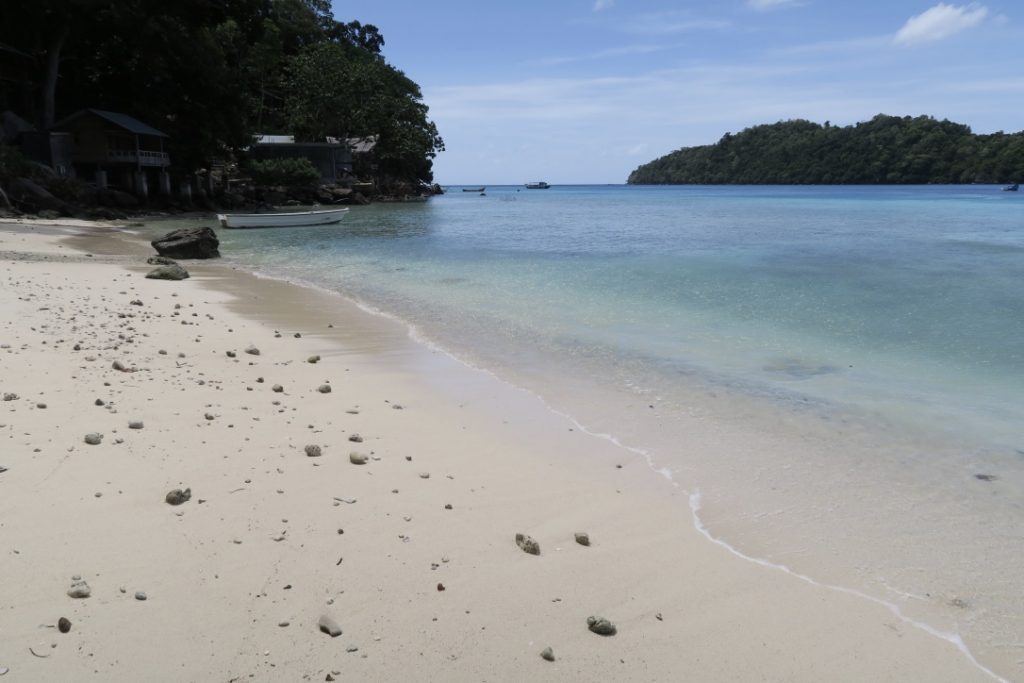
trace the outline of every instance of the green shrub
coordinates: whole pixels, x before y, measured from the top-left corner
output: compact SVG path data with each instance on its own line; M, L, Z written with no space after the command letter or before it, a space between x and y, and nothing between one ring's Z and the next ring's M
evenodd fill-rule
M280 185L290 187L308 185L317 182L320 178L320 173L308 159L302 158L284 158L280 159L254 160L249 163L248 170L255 183L259 185Z

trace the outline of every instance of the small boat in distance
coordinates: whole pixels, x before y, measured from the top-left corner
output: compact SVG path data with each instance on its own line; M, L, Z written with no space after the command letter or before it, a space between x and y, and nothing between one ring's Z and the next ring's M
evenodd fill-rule
M1017 183L1013 183L1013 184L1003 187L1003 191L1010 191L1015 192L1019 190L1019 184Z
M550 185L543 181L539 181L535 182L530 182L525 184L526 189L549 189Z
M339 223L349 210L348 207L324 210L283 213L242 214L218 214L218 219L222 227L232 229L255 228L294 227L325 225Z
M462 191L464 192L483 193L486 189L485 185L480 187L470 188L463 188Z

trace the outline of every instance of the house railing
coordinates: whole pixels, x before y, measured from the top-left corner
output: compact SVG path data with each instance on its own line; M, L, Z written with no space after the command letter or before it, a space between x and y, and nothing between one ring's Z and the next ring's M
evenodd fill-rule
M107 160L111 162L130 163L138 163L148 166L168 166L170 163L168 154L164 152L141 150L137 152L133 150L108 150L107 155Z

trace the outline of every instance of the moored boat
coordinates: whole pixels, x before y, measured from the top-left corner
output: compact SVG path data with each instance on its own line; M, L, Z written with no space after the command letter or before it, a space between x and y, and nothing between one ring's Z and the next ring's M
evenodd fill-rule
M1003 191L1011 191L1015 192L1019 190L1019 184L1017 183L1013 183L1013 184L1003 187Z
M538 181L536 182L530 182L525 184L526 189L549 189L550 185L546 182L542 181Z
M462 191L467 192L480 193L486 191L486 186L480 186L482 187L468 188L463 188Z
M222 227L231 229L252 228L295 227L333 224L339 222L349 210L348 207L324 210L280 213L243 214L218 214L218 219Z

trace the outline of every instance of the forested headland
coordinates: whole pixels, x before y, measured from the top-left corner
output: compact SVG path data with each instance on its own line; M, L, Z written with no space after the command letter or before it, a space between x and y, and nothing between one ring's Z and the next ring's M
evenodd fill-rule
M329 0L20 0L0 3L0 44L9 76L0 109L9 109L41 130L85 107L125 113L167 134L167 146L173 169L186 173L207 167L215 160L243 159L256 134L293 134L297 142L377 136L371 180L381 186L412 186L432 181L432 161L444 145L416 83L383 57L384 37L376 26L334 18Z
M927 116L899 117L880 114L868 121L842 127L802 120L792 120L748 128L736 134L725 134L716 144L683 148L636 168L628 177L629 184L919 184L1008 183L1024 179L1024 132L976 135L968 126Z

